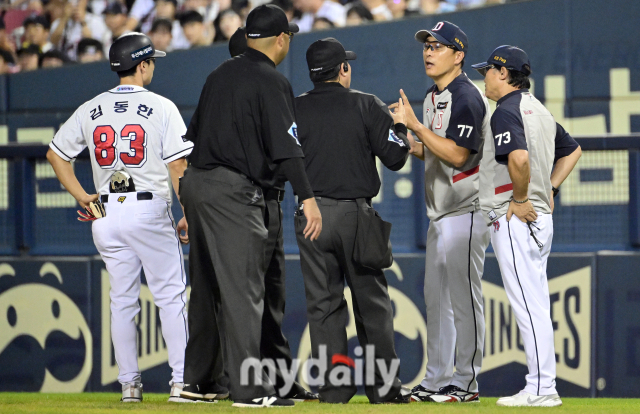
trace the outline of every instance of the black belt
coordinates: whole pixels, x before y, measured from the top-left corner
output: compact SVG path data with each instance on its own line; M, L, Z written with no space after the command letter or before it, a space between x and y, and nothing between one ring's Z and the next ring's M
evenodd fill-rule
M265 200L269 201L270 200L276 200L281 203L284 199L285 191L272 188L271 189L263 190Z
M285 191L272 188L268 189L263 189L263 192L265 200L276 200L281 203L284 199ZM233 172L250 181L254 185L258 186L258 184L253 180L245 174L235 168L225 165L221 165L213 168L221 167Z
M154 195L150 192L137 192L136 196L138 201L145 200L152 200ZM100 196L102 203L106 203L109 199L109 195L105 194ZM119 194L117 193L110 193L113 194ZM122 194L127 194L125 193L119 193Z
M356 202L356 199L338 199L327 197L316 196L315 198L318 200L326 199L330 200L334 200L338 202ZM366 202L371 206L372 200L372 198L365 198Z

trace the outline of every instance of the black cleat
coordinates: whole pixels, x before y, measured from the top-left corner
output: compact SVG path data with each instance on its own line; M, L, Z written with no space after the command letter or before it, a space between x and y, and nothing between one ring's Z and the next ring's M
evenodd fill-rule
M435 391L431 391L422 386L423 385L417 384L411 391L411 402L433 402L428 398L438 392Z
M261 397L252 399L247 399L235 400L232 406L242 408L251 408L274 407L292 407L296 404L291 400L283 399L279 398L274 395L274 396Z
M229 394L229 390L226 388L214 383L207 386L200 386L196 384L185 384L179 397L196 401L207 401L222 400L228 398Z

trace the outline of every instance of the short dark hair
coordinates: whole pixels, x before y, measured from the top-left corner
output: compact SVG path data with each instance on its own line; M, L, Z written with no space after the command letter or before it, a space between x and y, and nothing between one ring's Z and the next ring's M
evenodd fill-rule
M131 76L135 75L137 68L140 64L144 62L147 62L151 59L145 59L133 67L127 70L119 71L117 73L120 79Z
M44 59L49 58L59 59L61 61L66 65L66 64L70 63L70 61L68 57L61 51L54 49L52 49L44 53L39 56L39 67L43 67L42 66Z
M362 2L358 1L359 2L354 2L347 12L347 16L352 13L356 13L361 19L364 19L369 21L373 21L373 16L371 12L369 10Z
M522 72L516 70L508 69L509 75L509 79L508 84L513 86L519 89L530 89L531 85L528 75L527 75Z
M103 50L103 46L101 42L95 39L91 38L82 38L78 44L77 49L77 54L80 55L87 53L95 53L99 52L104 54Z
M169 19L160 18L154 20L151 27L150 33L155 33L159 31L159 30L163 30L171 33L173 28L173 24L172 23Z
M338 79L339 74L342 67L343 63L341 63L330 70L319 72L310 72L310 78L312 82L317 83L329 81L334 81Z

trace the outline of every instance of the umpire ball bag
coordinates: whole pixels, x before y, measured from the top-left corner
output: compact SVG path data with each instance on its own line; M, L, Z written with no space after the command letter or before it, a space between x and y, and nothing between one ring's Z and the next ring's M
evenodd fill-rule
M374 269L382 269L390 267L393 262L392 249L390 241L390 236L392 224L383 220L375 209L370 206L364 198L358 198L356 201L358 209L357 214L357 228L353 253L353 260L357 263L363 266Z

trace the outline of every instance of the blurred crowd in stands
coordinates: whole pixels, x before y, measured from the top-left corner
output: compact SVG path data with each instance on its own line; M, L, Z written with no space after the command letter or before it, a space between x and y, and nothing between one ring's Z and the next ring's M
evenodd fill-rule
M207 46L217 42L225 42L241 26L252 8L264 3L274 3L284 10L290 20L298 24L302 32L401 19L415 16L435 14L518 0L0 0L0 74L21 72L78 63L85 63L108 59L108 52L113 40L130 31L140 31L149 35L157 49L169 52L176 50Z

